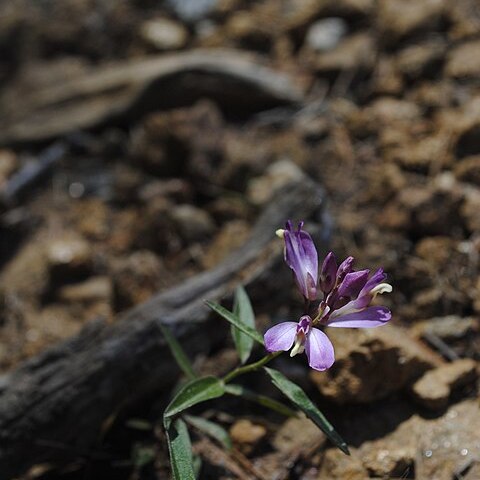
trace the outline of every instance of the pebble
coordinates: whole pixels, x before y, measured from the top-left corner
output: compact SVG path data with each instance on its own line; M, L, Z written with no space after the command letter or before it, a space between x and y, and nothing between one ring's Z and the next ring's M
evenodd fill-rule
M309 29L306 36L306 42L307 46L314 50L323 52L331 50L335 48L346 34L348 30L348 27L346 23L342 18L332 17L319 20L312 24Z
M179 49L185 46L188 40L188 32L181 24L167 18L158 17L147 21L141 27L141 36L145 41L158 50L172 50Z
M470 359L462 359L438 367L425 373L412 387L412 393L415 400L422 405L431 410L440 410L446 407L451 393L455 389L464 386L474 381L477 376L477 367L476 362Z

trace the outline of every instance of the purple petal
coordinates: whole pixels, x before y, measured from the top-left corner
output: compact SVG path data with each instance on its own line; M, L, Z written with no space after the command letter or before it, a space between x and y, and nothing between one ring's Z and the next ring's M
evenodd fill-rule
M350 273L353 269L354 259L351 255L342 262L338 268L337 273L337 283L339 283L344 279L346 274Z
M328 294L333 288L335 284L336 277L337 271L337 265L335 257L333 252L329 252L325 258L322 267L320 275L320 287L323 292Z
M384 282L387 277L382 268L379 268L370 278L366 283L361 292L360 291L360 296L362 296L367 294L375 287L381 283Z
M297 283L302 294L309 300L315 300L316 295L318 271L318 255L311 236L306 232L301 229L303 223L299 224L298 230L294 231L291 222L287 222L284 233L285 247L285 261L294 272Z
M309 366L316 370L323 371L329 368L333 365L335 359L333 346L327 335L317 328L312 328L305 342L305 352L308 358Z
M269 329L264 335L264 340L267 351L272 352L289 350L292 346L294 342L297 330L297 322L283 322L276 325Z
M330 327L361 328L371 328L383 325L391 319L391 312L386 307L378 306L371 306L360 312L356 312L333 318L326 324Z
M353 298L357 296L367 282L369 273L369 270L364 270L360 271L352 272L347 274L342 282L339 287L338 292L339 297Z

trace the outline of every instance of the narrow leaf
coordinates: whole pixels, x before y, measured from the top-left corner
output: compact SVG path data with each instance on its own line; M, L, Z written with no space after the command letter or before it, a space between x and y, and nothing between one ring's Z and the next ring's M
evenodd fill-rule
M279 413L288 417L293 417L297 416L297 412L280 402L276 400L264 395L258 394L248 389L241 385L237 384L226 384L226 393L236 396L240 396L246 399L256 403Z
M216 440L223 445L225 449L230 450L232 449L232 443L229 435L227 431L222 427L218 424L197 416L185 415L184 418L189 424Z
M174 480L195 480L192 452L192 448L187 428L185 423L182 419L177 419L172 422L168 419L165 423L166 433L172 471L172 476Z
M231 312L226 309L220 305L214 302L206 301L206 305L244 333L257 342L263 346L264 344L263 338L261 334L256 330L250 326L246 325L240 321L238 316Z
M190 361L188 357L181 346L176 339L167 326L160 324L159 326L162 333L169 347L171 352L175 359L178 365L190 381L191 379L197 378L197 374L196 374Z
M255 329L255 318L252 306L249 298L245 290L241 285L236 290L234 300L234 307L233 312L243 324ZM249 358L254 342L252 338L242 332L236 327L232 325L231 328L231 332L241 363L245 363Z
M184 385L177 393L165 410L164 414L164 418L170 417L175 415L192 406L207 400L222 396L225 392L225 386L221 380L212 376L208 376L193 380Z
M309 417L325 434L335 445L348 455L350 454L346 443L334 429L333 427L300 387L286 378L283 374L276 370L264 366L264 369L270 377L273 383L286 397Z

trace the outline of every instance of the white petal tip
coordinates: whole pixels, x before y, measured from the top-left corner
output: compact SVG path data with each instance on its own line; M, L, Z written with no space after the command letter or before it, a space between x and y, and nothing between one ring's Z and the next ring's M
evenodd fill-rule
M380 294L387 293L391 293L393 290L393 286L387 283L381 283L379 284L371 290L371 294L375 295Z

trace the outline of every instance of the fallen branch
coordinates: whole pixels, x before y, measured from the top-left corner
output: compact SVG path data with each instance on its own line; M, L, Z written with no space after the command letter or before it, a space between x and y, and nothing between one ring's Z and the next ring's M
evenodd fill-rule
M26 91L13 87L5 91L3 109L0 113L0 145L45 141L64 136L70 133L103 125L134 120L149 111L189 105L200 98L210 97L231 112L249 112L303 100L303 91L286 75L267 67L259 57L232 50L198 50L154 57L144 60L135 60L101 68L69 81L54 84L35 91Z

